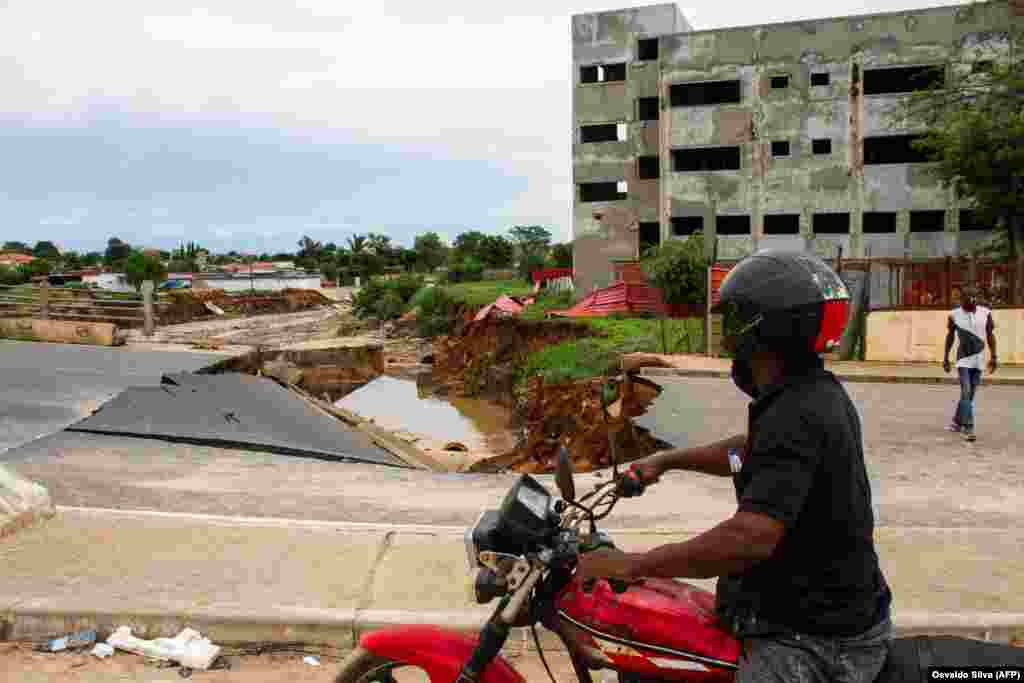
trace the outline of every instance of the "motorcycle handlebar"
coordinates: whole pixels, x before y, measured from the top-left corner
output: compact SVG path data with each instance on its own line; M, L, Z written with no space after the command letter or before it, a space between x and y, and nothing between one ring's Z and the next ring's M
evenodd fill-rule
M622 497L630 498L641 496L646 487L638 473L631 467L621 474L616 487L616 492Z

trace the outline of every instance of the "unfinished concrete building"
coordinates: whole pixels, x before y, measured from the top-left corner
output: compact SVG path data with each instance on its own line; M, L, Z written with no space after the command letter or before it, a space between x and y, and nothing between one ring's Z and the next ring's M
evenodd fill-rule
M767 247L805 248L830 259L842 248L843 257L937 257L963 255L992 236L973 219L973 212L929 172L931 166L909 145L922 130L889 115L908 92L960 72L980 71L1008 53L1007 27L1022 20L1004 1L913 11L695 31L673 3L574 16L571 23L573 47L573 209L575 276L580 295L612 283L615 261L637 259L644 248L703 231L709 255L730 260Z

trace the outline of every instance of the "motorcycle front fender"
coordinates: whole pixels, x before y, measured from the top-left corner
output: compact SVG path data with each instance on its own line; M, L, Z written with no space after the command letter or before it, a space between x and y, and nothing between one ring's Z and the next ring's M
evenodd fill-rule
M360 639L359 648L377 658L398 662L419 668L426 672L432 683L449 683L456 680L464 665L470 658L477 644L476 640L454 630L428 625L418 625L379 630L366 634ZM525 679L500 655L487 668L481 678L481 683L525 683Z

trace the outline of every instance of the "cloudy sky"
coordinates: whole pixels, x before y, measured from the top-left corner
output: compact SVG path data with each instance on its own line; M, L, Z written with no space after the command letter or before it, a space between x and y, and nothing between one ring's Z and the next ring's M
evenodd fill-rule
M169 248L186 239L220 251L291 251L301 235L341 243L354 232L380 231L407 245L417 233L433 229L450 239L469 228L502 233L515 223L549 225L557 239L569 239L570 172L570 14L654 3L625 0L519 0L509 3L462 0L368 2L348 0L225 0L192 6L185 0L0 0L0 241L51 239L64 249L101 250L112 234L133 244ZM679 5L696 29L956 4L939 0L836 0L825 5L807 0L746 3L694 0Z

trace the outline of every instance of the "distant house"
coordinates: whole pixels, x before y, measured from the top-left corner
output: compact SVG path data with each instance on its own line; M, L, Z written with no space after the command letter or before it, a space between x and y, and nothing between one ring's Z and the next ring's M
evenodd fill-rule
M221 270L228 273L239 273L258 272L270 272L280 269L274 262L258 261L251 264L247 263L233 263L222 266Z
M4 266L14 268L31 263L37 259L33 256L12 252L4 252L0 254L0 266Z

